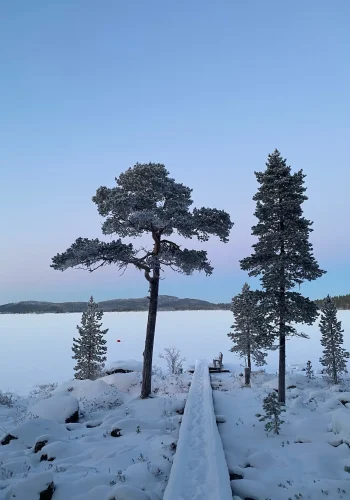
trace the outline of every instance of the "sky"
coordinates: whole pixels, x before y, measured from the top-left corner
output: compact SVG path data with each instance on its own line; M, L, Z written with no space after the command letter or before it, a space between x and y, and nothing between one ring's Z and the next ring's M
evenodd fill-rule
M315 256L326 273L320 280L302 285L301 291L312 298L350 293L349 169L348 148L350 141L350 3L346 0L245 1L172 0L83 0L51 2L44 0L3 0L0 7L0 190L0 230L2 238L0 265L0 303L27 300L87 300L92 293L97 300L147 295L147 282L138 271L128 270L123 276L112 267L91 273L71 269L63 273L50 269L51 257L69 247L78 236L94 238L101 236L101 219L91 198L101 184L113 188L116 176L137 162L163 162L175 180L193 188L194 205L228 210L235 224L228 245L214 239L204 246L215 269L212 276L195 275L188 277L165 273L159 293L229 302L246 281L256 285L239 267L239 259L251 254L251 226L255 223L253 196L257 189L254 171L263 171L268 154L277 147L294 170L304 169L309 200L304 205L305 216L314 221L312 237Z

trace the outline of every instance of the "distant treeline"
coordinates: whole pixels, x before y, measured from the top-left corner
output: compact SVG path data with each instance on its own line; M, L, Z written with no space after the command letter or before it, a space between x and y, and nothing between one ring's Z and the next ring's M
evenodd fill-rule
M344 295L334 296L333 299L338 310L349 310L350 308L350 294L348 294ZM323 300L317 300L315 301L319 307L323 304Z
M21 314L68 313L76 313L84 312L87 307L87 302L65 302L59 303L35 301L23 301L21 302L5 304L0 306L0 314ZM217 304L202 300L186 298L181 299L177 297L164 295L160 295L158 311L175 311L198 310L228 310L231 304ZM101 309L106 312L128 312L147 311L149 306L149 299L145 296L144 298L128 299L118 299L103 301L99 303Z

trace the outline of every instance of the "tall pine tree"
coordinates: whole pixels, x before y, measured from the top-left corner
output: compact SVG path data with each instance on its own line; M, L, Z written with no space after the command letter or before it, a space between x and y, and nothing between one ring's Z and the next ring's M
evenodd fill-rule
M312 324L317 316L317 307L313 302L294 290L296 286L300 286L305 281L311 281L316 279L324 273L319 267L312 253L312 246L309 242L309 235L312 230L312 222L303 217L302 203L306 200L304 182L305 176L301 170L292 174L290 168L276 149L268 158L265 172L254 172L260 186L253 199L257 202L255 214L258 220L257 224L252 227L252 234L258 238L258 242L253 245L254 253L241 261L241 268L249 272L250 276L260 276L263 292L264 305L268 313L269 321L279 339L279 402L285 403L285 373L286 339L287 335L299 335L291 323L301 323Z
M75 368L75 379L88 379L93 380L99 377L106 360L106 354L107 350L105 336L109 329L101 330L102 323L103 311L98 309L98 304L95 303L92 295L87 305L87 309L82 315L81 325L77 327L79 334L79 338L73 338L73 346L72 348L74 355L71 357L77 361Z
M334 384L339 383L339 375L342 373L347 373L347 361L350 357L350 354L342 347L343 343L343 332L341 322L337 320L337 311L336 306L332 298L328 295L323 304L321 310L321 318L319 326L322 335L321 339L321 343L324 348L323 355L320 359L321 364L325 367L325 371L331 378Z
M269 331L264 316L263 311L259 302L259 292L252 291L247 283L245 283L240 294L239 294L232 299L231 311L234 313L234 323L231 327L233 332L228 333L228 337L232 340L234 344L230 351L238 354L246 359L247 366L251 371L251 360L253 359L256 365L259 366L266 364L265 358L267 354L263 350L271 348L274 340Z

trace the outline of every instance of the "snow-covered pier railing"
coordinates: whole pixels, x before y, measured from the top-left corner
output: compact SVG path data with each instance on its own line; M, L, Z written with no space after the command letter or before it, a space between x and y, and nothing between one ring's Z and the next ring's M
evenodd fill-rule
M177 448L167 487L162 500L232 500L232 493L227 465L220 436L218 430L214 411L212 391L207 361L197 361L182 420Z

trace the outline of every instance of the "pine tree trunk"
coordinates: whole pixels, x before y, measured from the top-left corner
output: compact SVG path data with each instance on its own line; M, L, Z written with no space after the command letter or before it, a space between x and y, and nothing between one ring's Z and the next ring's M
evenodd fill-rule
M286 363L286 347L285 324L285 311L286 301L285 278L285 270L284 261L285 249L283 237L284 225L283 214L281 214L280 227L281 239L280 252L281 264L280 277L279 300L279 370L278 393L278 401L284 404L286 395L285 381Z
M332 327L331 325L331 330L332 348L332 362L333 380L334 384L337 384L338 382L337 370L336 365L335 349L334 342L334 336Z
M247 362L249 370L250 372L251 370L251 349L250 342L248 342L247 351Z
M281 403L285 403L285 394L286 390L285 385L285 370L286 348L286 339L284 331L284 324L280 323L279 349L279 369L278 392L278 401Z
M152 362L153 358L153 352L155 331L157 314L159 288L160 272L160 267L159 262L155 262L153 270L153 276L150 285L150 295L148 319L146 334L144 354L143 372L141 394L141 398L148 398L151 393Z

